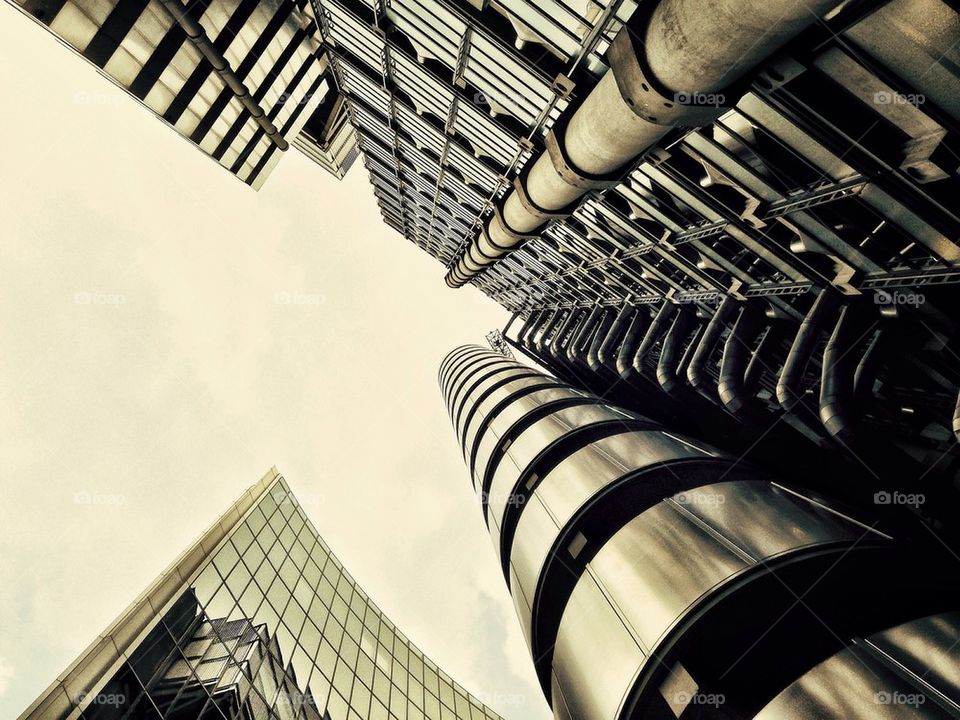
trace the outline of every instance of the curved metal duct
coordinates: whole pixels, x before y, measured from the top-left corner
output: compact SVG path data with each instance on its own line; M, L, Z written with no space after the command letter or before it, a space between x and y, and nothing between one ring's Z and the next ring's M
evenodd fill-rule
M530 314L518 334L517 339L518 344L525 348L530 348L530 336L538 330L547 310L536 310Z
M624 305L611 326L599 350L598 358L605 368L614 373L619 374L617 367L617 356L619 352L619 348L626 336L634 318L638 311L634 306Z
M633 366L634 355L644 335L650 326L651 318L646 309L641 307L637 311L621 344L616 360L616 367L618 375L625 380L629 380L634 371Z
M655 5L641 4L628 27L624 26L611 45L607 55L611 67L564 125L555 126L546 138L547 149L520 174L487 223L448 272L445 280L450 287L459 287L540 232L548 221L571 214L586 191L617 185L623 173L643 151L655 144L674 126L704 126L718 117L742 94L736 84L757 65L838 4L838 0L812 0L802 3L789 0L662 0ZM697 100L706 93L722 99L712 104Z
M643 360L656 343L663 337L670 327L670 322L680 306L666 300L661 306L649 326L639 345L629 361L634 371L640 375L644 370Z
M812 668L779 694L755 716L755 720L875 720L879 718L911 718L915 720L938 720L956 716L960 705L960 680L956 671L960 661L957 640L960 635L960 612L949 612L911 620L864 638L858 638L844 649Z
M596 305L589 312L583 320L568 348L567 356L569 361L574 364L585 365L586 361L585 351L587 344L591 339L603 309L600 305Z
M764 328L765 316L752 304L745 304L725 342L723 352L717 389L719 397L724 407L735 416L743 416L751 409L756 409L758 404L748 393L750 375L749 368L760 353L752 353L750 348Z
M613 309L605 309L600 320L587 354L587 363L591 370L601 375L606 369L600 358L601 349L606 341L611 328L619 316Z
M534 340L534 347L538 355L544 353L548 346L551 336L563 316L562 310L556 309L549 314L542 327L541 334Z
M802 401L800 387L808 365L820 337L832 315L840 304L840 296L831 288L824 288L819 294L802 322L788 354L778 380L776 391L777 398L784 410L792 413L796 405Z
M563 317L562 321L557 328L547 347L546 351L555 361L562 362L560 353L562 344L564 339L578 315L578 311L574 308L568 311Z
M664 340L657 367L657 379L663 390L669 394L675 394L679 386L678 375L679 366L682 360L683 343L690 333L692 316L687 310L681 309L677 314Z
M707 366L726 327L729 320L736 312L738 301L731 295L725 295L707 326L692 356L686 373L689 384L699 393L708 400L717 403L717 388L713 387L707 372Z
M821 421L831 436L844 440L848 439L853 435L854 417L854 374L861 361L854 352L863 339L862 326L854 308L849 304L841 309L838 321L825 348L822 362L819 404L819 410Z

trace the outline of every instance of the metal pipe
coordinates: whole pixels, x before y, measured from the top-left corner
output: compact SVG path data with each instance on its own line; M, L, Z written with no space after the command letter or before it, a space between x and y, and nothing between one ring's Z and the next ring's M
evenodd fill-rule
M235 74L225 57L216 48L207 35L204 27L189 14L189 9L177 0L159 0L164 7L183 30L197 49L211 65L223 80L225 85L229 88L262 129L267 137L282 151L286 151L289 146L265 112L253 98L242 80Z
M597 373L601 373L605 370L604 366L600 359L600 351L606 339L611 327L617 318L617 313L612 309L605 309L599 323L587 353L587 363L591 370Z
M577 311L577 318L561 348L561 360L571 366L575 366L579 364L579 360L576 355L576 347L581 334L586 326L589 315L587 311L581 309Z
M793 412L795 406L801 401L800 386L820 335L825 325L840 303L839 295L831 288L824 288L818 295L804 319L789 351L779 378L776 390L777 398L781 406L788 412Z
M750 347L764 327L764 317L754 305L747 304L742 309L730 333L725 341L717 389L719 398L726 409L735 416L742 416L749 407L756 404L747 392L748 371L757 357L751 353Z
M663 343L657 367L657 379L661 387L669 394L674 394L678 387L677 368L681 360L681 352L683 348L683 340L687 337L690 326L690 313L685 310L679 310L676 315Z
M589 190L609 184L675 125L700 126L713 122L717 114L704 113L704 105L688 101L706 93L718 96L718 105L732 105L738 92L731 87L766 58L838 4L838 0L812 0L802 3L790 0L662 0L634 27L623 27L610 49L611 68L573 113L567 125L505 197L494 216L447 273L446 283L456 288L519 247L553 217L565 217L575 209L574 204ZM482 259L482 266L466 260L472 248L472 257Z
M550 342L548 348L549 354L557 361L562 363L564 358L561 354L561 349L563 345L563 341L566 337L569 330L579 314L577 308L572 308L564 318L563 322L558 328Z
M641 307L634 317L621 345L616 361L617 374L626 381L633 372L633 358L637 347L650 324L651 320L649 314Z
M644 369L643 362L644 358L652 348L667 332L670 326L670 321L680 307L670 302L664 302L650 325L639 346L631 359L632 368L637 373L643 373Z
M725 295L713 316L710 320L692 356L686 375L691 386L704 397L712 402L717 402L717 388L711 387L711 383L706 371L708 363L718 344L721 336L729 320L736 310L738 301L731 295Z
M598 355L600 363L605 367L613 372L617 371L616 363L619 346L638 311L633 306L624 305L618 313L601 346Z
M538 330L543 318L547 311L542 309L532 312L518 334L517 342L524 348L531 348L530 336Z
M600 305L595 305L582 321L571 341L568 346L567 356L571 363L585 363L585 346L589 339L601 312L603 309Z
M854 423L854 374L859 362L854 352L859 342L863 339L862 324L857 321L853 307L848 305L841 309L838 321L825 348L822 362L819 404L819 410L821 421L831 436L845 438L852 436Z
M533 341L533 346L538 356L544 353L552 333L556 327L562 315L562 310L556 309L552 311L548 311L548 315L542 325L539 333Z
M854 402L860 405L873 393L874 380L882 357L881 351L885 343L886 331L881 327L872 337L854 374Z

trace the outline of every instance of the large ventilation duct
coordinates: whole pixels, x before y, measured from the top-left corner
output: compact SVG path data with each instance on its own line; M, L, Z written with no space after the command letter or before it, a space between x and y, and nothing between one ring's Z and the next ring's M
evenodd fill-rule
M693 438L536 373L490 393L476 383L493 352L460 348L452 352L440 377L444 397L469 419L453 423L542 688L558 720L619 720L735 718L846 720L853 718L943 718L943 696L955 703L960 677L955 649L960 643L960 628L955 615L930 617L960 607L956 582L941 566L953 560L932 540L920 550L875 515L875 508L842 509L833 501L767 478L745 463ZM848 714L846 674L852 670L877 684L877 692L902 691L901 679L941 692L916 714ZM874 660L886 652L894 662L872 679L852 664L835 661L854 645ZM784 701L805 696L837 705L820 714L818 705ZM469 367L455 379L452 369L465 359ZM831 672L810 675L825 662Z
M570 215L586 192L615 185L643 151L651 147L675 126L696 127L711 123L742 94L738 84L754 67L838 4L838 0L711 0L663 0L655 4L642 3L628 26L623 28L610 46L607 57L611 67L565 124L561 120L546 137L546 150L521 173L492 216L447 273L446 283L458 288L539 233L548 221Z

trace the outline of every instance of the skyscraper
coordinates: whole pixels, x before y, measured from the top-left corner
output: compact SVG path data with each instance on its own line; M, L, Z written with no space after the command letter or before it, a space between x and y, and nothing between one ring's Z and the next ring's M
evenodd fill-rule
M856 718L947 718L960 710L960 597L942 568L951 560L938 542L885 505L844 505L807 487L783 482L720 450L481 347L467 346L451 351L440 367L440 386L544 692L558 720L660 720L666 718L849 720Z
M200 0L186 4L173 0L7 0L46 27L63 42L193 144L247 184L259 189L281 156L292 144L333 174L341 177L355 158L353 134L345 118L318 34L316 21L306 0L271 3ZM90 93L77 95L78 102L94 102Z
M380 612L326 545L275 468L247 491L194 543L21 715L21 719L73 718L260 720L500 720L499 716L444 673Z

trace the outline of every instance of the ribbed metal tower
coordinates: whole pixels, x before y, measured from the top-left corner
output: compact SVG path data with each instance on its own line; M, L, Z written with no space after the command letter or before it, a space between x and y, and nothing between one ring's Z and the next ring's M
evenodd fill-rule
M452 351L441 364L439 382L543 688L558 720L626 720L634 718L809 718L946 717L960 709L960 663L956 646L960 633L957 597L927 554L871 519L771 479L733 457L481 347L465 346Z

